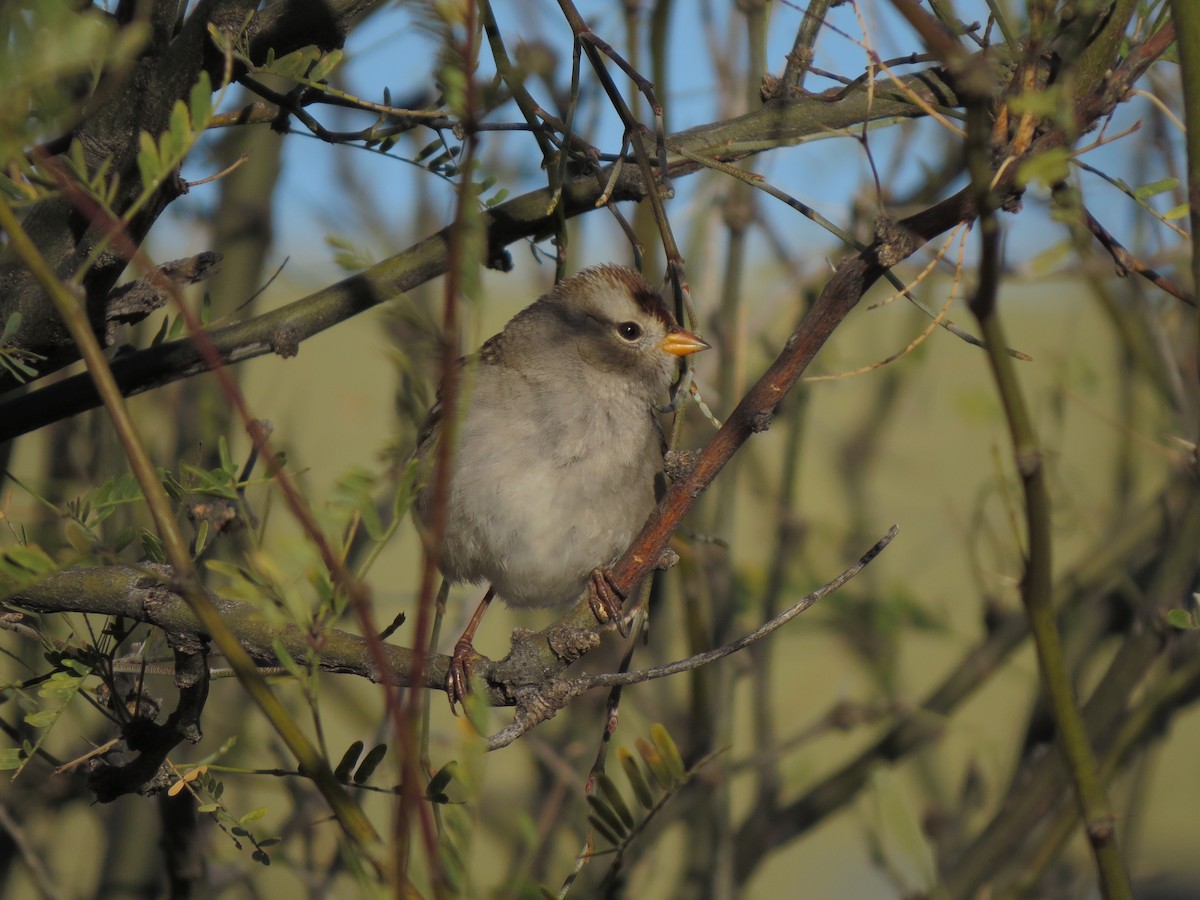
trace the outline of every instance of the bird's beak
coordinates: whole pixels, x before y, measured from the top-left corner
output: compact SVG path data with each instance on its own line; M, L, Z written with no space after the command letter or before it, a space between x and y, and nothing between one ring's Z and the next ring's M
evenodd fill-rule
M676 356L686 356L710 348L709 344L701 338L687 331L680 329L669 332L660 344L661 350Z

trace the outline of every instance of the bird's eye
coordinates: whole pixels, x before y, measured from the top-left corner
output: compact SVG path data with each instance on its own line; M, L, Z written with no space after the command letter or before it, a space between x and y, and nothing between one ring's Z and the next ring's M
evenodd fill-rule
M624 339L631 342L636 340L642 336L642 329L636 322L628 321L617 325L618 334Z

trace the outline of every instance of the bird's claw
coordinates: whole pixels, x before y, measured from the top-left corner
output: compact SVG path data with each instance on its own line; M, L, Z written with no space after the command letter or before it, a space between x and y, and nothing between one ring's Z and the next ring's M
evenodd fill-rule
M595 568L589 578L588 605L598 622L604 623L613 621L622 637L628 637L629 629L624 616L623 605L625 598L614 582L611 572L606 568Z
M464 638L456 642L448 670L446 688L451 711L454 715L458 714L456 707L462 703L469 692L472 669L476 661L482 658L475 650L470 641Z

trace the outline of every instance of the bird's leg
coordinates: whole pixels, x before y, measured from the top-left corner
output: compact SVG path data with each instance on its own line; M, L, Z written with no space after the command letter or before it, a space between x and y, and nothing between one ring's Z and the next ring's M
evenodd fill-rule
M604 623L613 621L622 637L628 637L629 631L624 616L623 605L625 597L615 584L610 570L606 567L599 567L591 571L589 578L588 604L598 622Z
M470 688L471 669L475 660L479 655L472 645L473 638L483 616L494 596L494 588L490 586L455 645L448 672L446 688L452 712L456 712L455 707L462 702Z

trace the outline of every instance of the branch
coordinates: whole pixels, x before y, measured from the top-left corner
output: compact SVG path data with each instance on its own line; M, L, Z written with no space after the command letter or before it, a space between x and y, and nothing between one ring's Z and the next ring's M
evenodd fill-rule
M1134 272L1170 295L1195 308L1197 304L1195 298L1168 278L1144 263L1133 254L1103 226L1085 206L1080 206L1086 227L1110 255L1117 266L1117 274L1123 277L1130 272Z
M617 688L637 684L694 670L740 651L760 641L817 603L821 599L839 589L865 568L898 535L899 527L893 524L889 531L853 564L834 579L801 599L753 631L721 646L683 659L637 671L584 675L574 679L552 683L547 690L539 684L536 698L526 697L518 706L518 714L512 725L488 739L487 748L491 750L506 746L537 724L553 715L575 696L598 687Z
M449 227L371 268L270 313L208 332L222 363L228 365L274 352L284 357L294 356L301 342L338 323L396 297L446 272ZM774 101L745 116L679 132L669 142L707 160L729 162L869 120L923 114L906 99L876 96L872 104L866 85L833 104L820 96ZM100 402L87 377L73 377L0 404L0 443L97 406ZM113 373L126 397L201 373L209 368L201 352L187 338L132 353L113 362ZM554 192L548 187L523 194L484 213L488 231L489 259L499 258L508 244L555 230ZM562 183L560 204L564 215L571 218L594 209L611 166L598 180L594 172L575 176ZM613 183L611 201L643 200L650 191L639 167L625 166ZM909 88L930 103L952 104L955 98L934 70L908 78ZM705 167L676 153L667 154L670 177L685 176ZM874 86L879 95L888 93L887 85Z
M564 639L569 633L560 623L540 633L515 635L512 654L503 661L480 660L476 685L485 687L483 696L493 705L518 705L519 730L501 742L499 734L489 742L490 750L505 745L580 694L597 687L638 683L691 670L739 651L769 635L855 576L881 552L899 531L895 525L851 567L756 630L720 648L676 662L636 672L585 676L562 683L555 676L569 664ZM194 641L209 638L206 629L172 584L173 570L165 565L69 567L12 593L3 605L44 614L86 613L120 617L159 628L182 647L194 649ZM256 606L207 592L208 600L248 654L262 666L278 666L275 646L281 646L297 661L315 656L319 670L361 676L374 682L387 681L398 686L413 686L412 675L420 671L419 687L444 690L450 657L427 653L418 671L413 650L384 644L388 669L381 672L368 640L338 629L328 629L316 635L299 625L270 623ZM198 715L179 712L184 724L174 730L185 736L198 735ZM575 647L589 649L599 642L594 631L575 636ZM538 707L555 706L546 714L532 722L533 692L542 698ZM558 666L541 658L544 647ZM194 671L190 681L180 689L200 682Z
M3 604L41 613L88 613L122 617L157 627L169 634L208 637L204 629L181 595L171 586L173 574L168 566L146 564L141 566L70 567L59 571L34 584L22 587L6 598ZM377 683L387 678L403 686L412 662L411 650L385 645L389 669L383 673L373 663L367 640L337 629L329 629L316 635L298 625L269 623L251 603L226 599L210 591L208 598L243 647L260 665L278 665L273 647L277 640L295 660L304 660L315 649L321 670L358 675ZM448 665L448 657L431 657L422 686L443 689Z
M121 186L112 208L120 216L143 190L136 160L142 130L156 136L166 130L174 103L187 98L202 69L210 71L214 86L222 83L224 60L212 48L208 25L236 34L256 4L247 0L205 0L196 4L177 34L166 33L125 73L108 72L103 91L89 98L87 115L72 132L48 144L55 151L77 138L84 151L90 173L108 165L109 177ZM380 3L376 0L284 0L268 7L251 21L251 54L257 60L264 60L269 46L280 56L311 43L326 48L340 47L351 27ZM39 286L13 256L0 257L0 322L15 310L24 314L19 346L50 358L41 368L44 375L78 359L78 353ZM71 273L87 260L103 234L96 228L80 229L76 211L67 198L55 195L32 206L21 223L56 273ZM119 253L105 252L83 278L92 326L103 336L109 293L128 262ZM129 234L140 244L161 213L182 191L181 183L167 178L155 196L129 225ZM9 377L0 377L0 389L16 386Z

